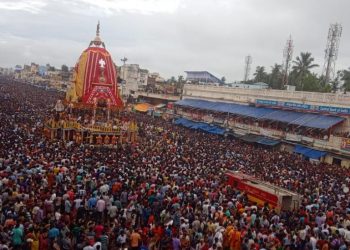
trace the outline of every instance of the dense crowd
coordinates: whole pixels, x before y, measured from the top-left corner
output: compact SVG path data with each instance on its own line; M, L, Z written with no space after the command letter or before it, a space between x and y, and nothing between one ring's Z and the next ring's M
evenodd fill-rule
M82 249L87 250L104 249L193 249L197 250L228 249L232 250L265 249L350 249L350 196L342 191L345 187L350 185L350 175L347 169L322 163L314 165L294 154L269 150L222 136L206 134L176 126L170 122L140 114L128 114L140 124L138 143L121 145L117 148L95 147L88 145L78 145L73 142L49 141L44 138L42 132L43 122L61 96L55 92L8 80L0 80L0 203L1 207L0 222L0 249ZM224 172L229 169L241 171L290 190L300 193L303 197L301 207L295 210L277 212L267 206L258 206L249 202L245 194L233 189L226 184Z

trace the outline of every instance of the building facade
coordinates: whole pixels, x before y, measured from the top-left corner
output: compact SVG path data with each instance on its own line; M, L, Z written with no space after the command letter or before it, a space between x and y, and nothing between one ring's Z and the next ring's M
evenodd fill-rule
M138 64L125 64L120 67L120 72L119 77L123 80L122 93L123 96L127 96L134 93L138 90L140 86L144 86L147 85L149 71L146 69L141 69Z
M183 91L183 99L188 99L203 100L215 102L234 103L242 104L248 106L271 108L276 110L276 113L270 116L275 116L275 120L282 120L288 117L281 117L285 113L292 111L301 112L312 118L315 114L332 117L341 117L344 121L340 124L335 126L328 130L313 129L301 129L301 127L291 125L300 121L296 120L291 120L283 125L280 121L273 122L254 120L249 123L245 118L227 121L227 126L233 131L238 134L253 134L266 136L288 142L292 142L296 144L302 144L319 150L323 150L328 152L323 160L329 163L340 162L342 166L350 167L350 94L338 93L328 93L308 92L284 90L258 89L239 88L198 85L185 84ZM193 114L187 114L191 117ZM309 122L315 122L311 120ZM303 133L299 132L303 130Z

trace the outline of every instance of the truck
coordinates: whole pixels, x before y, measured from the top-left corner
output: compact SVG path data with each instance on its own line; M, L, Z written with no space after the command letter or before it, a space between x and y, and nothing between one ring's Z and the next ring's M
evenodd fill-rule
M226 171L227 180L227 184L231 186L234 189L243 192L247 195L248 199L251 203L255 203L259 206L265 206L266 204L277 212L279 212L283 210L287 210L291 211L299 208L301 204L301 195L297 193L291 191L266 182L260 180L252 176L243 173L239 171Z

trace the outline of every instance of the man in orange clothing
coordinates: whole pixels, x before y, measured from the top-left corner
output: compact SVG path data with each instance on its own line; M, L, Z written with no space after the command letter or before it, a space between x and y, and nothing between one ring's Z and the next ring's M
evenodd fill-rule
M231 239L230 250L240 250L241 242L241 234L239 230L235 227L234 228L232 231L231 235Z
M138 250L141 244L141 236L134 228L130 236L130 245L132 250Z
M234 229L234 227L230 224L226 227L223 237L223 245L224 249L228 249L229 248L231 244L231 240L232 232Z
M50 172L47 174L47 180L49 189L50 187L51 189L54 184L55 182L55 177L54 173Z

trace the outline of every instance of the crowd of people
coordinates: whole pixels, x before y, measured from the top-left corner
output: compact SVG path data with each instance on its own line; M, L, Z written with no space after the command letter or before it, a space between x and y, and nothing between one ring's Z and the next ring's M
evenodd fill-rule
M350 196L342 191L350 185L350 174L348 169L322 163L316 166L297 155L279 151L272 151L225 137L182 128L162 119L134 113L129 114L139 125L138 143L119 145L115 148L78 145L73 142L51 141L43 137L43 121L51 113L56 102L61 96L57 92L44 90L22 83L1 79L0 84L0 222L0 249L60 249L64 250L77 249L89 250L102 249L167 249L171 250L190 249L201 250L228 249L232 250L285 249L350 249ZM302 205L293 211L277 211L267 206L259 206L250 202L245 194L228 186L225 177L226 170L239 170L263 180L299 193L302 197Z

